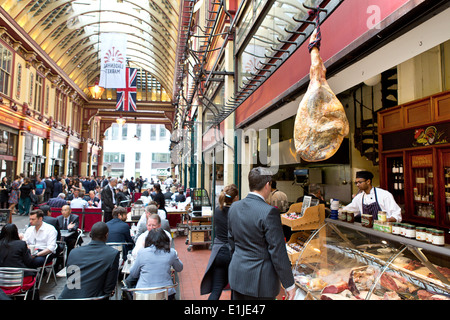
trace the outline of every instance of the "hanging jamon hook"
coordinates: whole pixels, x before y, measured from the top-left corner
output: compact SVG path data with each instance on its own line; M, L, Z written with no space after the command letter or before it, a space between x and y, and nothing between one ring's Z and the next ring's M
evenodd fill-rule
M320 50L321 41L320 20L320 13L323 12L327 12L327 10L322 8L319 7L321 6L317 6L317 8L310 7L303 4L304 8L310 9L309 14L314 20L315 28L311 37L311 41L308 45L308 49L310 53L314 47L315 47Z
M303 7L309 10L310 10L310 15L313 15L317 13L318 12L323 12L327 13L328 11L327 9L323 8L322 8L319 6L315 7L309 6L304 3L303 2Z

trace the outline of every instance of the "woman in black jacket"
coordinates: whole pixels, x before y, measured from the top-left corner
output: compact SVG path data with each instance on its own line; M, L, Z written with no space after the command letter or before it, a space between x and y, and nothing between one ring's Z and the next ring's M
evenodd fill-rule
M220 297L223 290L228 283L228 269L231 259L231 253L228 242L228 212L231 204L239 199L239 192L237 186L232 184L224 188L219 197L219 206L215 209L214 216L214 231L215 237L210 258L207 266L206 271L201 283L201 295L211 293L208 300L219 300Z
M165 208L165 200L164 195L161 191L161 188L159 183L157 183L154 185L154 189L155 193L156 194L152 195L152 200L157 202L158 208L158 209L166 211Z
M17 227L15 224L6 224L2 229L0 233L0 267L31 268L33 259L25 241L20 240Z
M26 177L24 181L19 189L19 215L28 215L29 213L32 201L31 198L31 194L35 194L35 190L34 186L31 182L30 178Z
M7 176L3 177L0 183L0 208L5 209L7 209L8 208L9 190L10 185L9 185L7 177L5 177Z

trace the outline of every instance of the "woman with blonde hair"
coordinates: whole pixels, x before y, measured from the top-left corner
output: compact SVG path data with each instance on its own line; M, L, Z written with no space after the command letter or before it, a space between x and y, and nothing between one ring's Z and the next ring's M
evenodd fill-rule
M19 201L19 189L21 185L20 181L21 177L17 175L16 175L11 185L11 189L8 202L10 206L9 207L11 214L16 214L16 207Z
M231 260L231 253L228 241L228 211L233 202L239 200L239 192L237 186L232 184L224 188L219 197L219 206L215 209L214 216L214 232L215 236L212 249L211 255L207 266L206 271L201 283L201 295L211 293L208 300L219 300L222 292L228 283L228 266Z
M60 181L62 185L62 189L64 194L67 195L68 191L68 187L65 179L61 179Z

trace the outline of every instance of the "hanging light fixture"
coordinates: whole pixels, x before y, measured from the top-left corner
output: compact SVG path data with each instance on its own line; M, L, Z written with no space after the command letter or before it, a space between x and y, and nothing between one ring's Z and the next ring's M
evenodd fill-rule
M120 116L120 117L116 119L116 123L120 126L122 126L126 123L126 119L122 118L122 116Z
M91 96L95 99L101 99L103 93L105 89L104 87L99 86L99 79L97 76L97 78L94 85L88 86L89 92L90 90ZM101 18L100 20L101 10L101 0L99 2L99 12L98 31L98 39L97 37L98 49L100 53L100 24ZM100 67L98 61L100 60L97 60L97 67L100 71Z
M92 97L95 99L101 99L103 93L105 89L106 88L100 87L98 83L98 78L95 83L96 84L88 87L88 88L90 92Z

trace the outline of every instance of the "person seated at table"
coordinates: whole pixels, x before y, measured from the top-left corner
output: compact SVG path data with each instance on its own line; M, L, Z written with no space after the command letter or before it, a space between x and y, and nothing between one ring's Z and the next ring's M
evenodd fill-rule
M108 237L108 226L103 222L98 222L93 225L90 234L91 240L87 245L78 247L73 250L68 257L67 264L67 280L59 299L68 299L98 297L112 294L116 285L118 278L120 251L106 245L106 241Z
M167 217L167 215L166 211L161 209L156 201L152 200L146 205L155 205L157 208L157 212L160 217L161 217L163 228L164 229L168 230L170 233L170 228L167 220L167 226L165 225L165 221ZM144 230L145 232L145 227Z
M130 226L125 222L127 219L127 212L125 208L121 207L113 208L112 215L113 219L106 223L109 229L109 234L107 239L107 243L115 242L116 243L129 243L123 246L123 260L125 261L127 258L128 251L132 250L134 246L134 241L131 236L130 230Z
M50 260L56 252L57 246L56 240L57 238L57 232L55 228L51 225L43 221L44 214L42 210L37 209L30 212L29 219L30 225L27 229L24 234L19 234L19 237L26 242L29 246L33 246L38 251L34 253L33 265L31 266L34 268L42 267L45 263L45 259L48 254L53 254L50 256Z
M173 285L173 280L171 274L171 267L177 272L183 271L183 263L179 258L175 249L171 248L171 242L170 238L164 230L160 228L152 228L145 237L144 247L139 252L130 270L130 274L125 281L128 287L132 287L134 282L137 280L136 288L149 288L167 286ZM173 287L168 290L168 300L175 300L176 291ZM141 293L156 293L160 291L144 291Z
M87 208L89 205L87 201L85 200L84 199L84 189L78 190L80 189L75 189L73 193L73 198L70 203L70 208L75 209L73 208L82 209Z
M152 192L153 188L153 185L151 185L144 191L143 191L141 196L144 197L151 197Z
M42 205L39 207L41 211L42 210L44 214L43 221L51 225L56 229L57 233L57 245L56 254L58 257L56 265L55 270L59 271L63 266L64 268L64 263L63 257L59 255L63 250L64 249L64 245L61 241L61 228L60 226L57 218L51 216L51 213L50 206L46 205Z
M65 195L64 193L60 193L56 198L51 198L47 203L50 207L51 208L63 208L61 207L67 204L67 202L65 199Z
M145 240L146 236L147 237L149 231L153 229L158 229L160 228L165 232L170 240L170 244L172 244L172 239L171 234L167 230L161 228L161 224L161 220L160 216L156 213L155 213L148 215L146 227L147 225L147 230L138 237L135 243L135 246L132 252L133 257L136 257L140 249L144 248Z
M172 195L174 194L170 191L170 187L168 185L165 190L167 191L164 194L164 196L165 200L169 200L170 202L172 199Z
M131 198L128 198L123 191L123 189L121 188L116 188L116 193L115 198L116 196L116 201L117 205L123 207L127 207L131 200Z
M34 268L33 259L25 241L21 240L20 239L17 227L15 224L7 224L1 229L0 236L0 267L28 268ZM25 276L31 276L34 274L29 272L25 272Z
M103 207L102 206L102 202L101 193L97 193L96 196L99 200L98 205L99 208Z
M65 231L70 234L62 237L67 246L67 255L69 255L71 250L75 247L78 236L79 220L79 216L71 213L71 207L68 205L63 206L61 212L63 214L57 217L58 223L60 226L61 230L65 230ZM82 239L80 237L80 244L82 243Z
M184 192L182 188L181 187L178 191L178 194L175 195L175 202L182 202L186 201L186 195L185 197Z
M122 190L123 194L128 198L126 199L130 199L131 201L131 195L129 191L127 186L125 185L124 185Z
M137 224L136 240L143 233L147 231L147 220L149 216L153 214L157 214L160 216L161 220L161 226L162 228L170 233L170 226L168 220L161 217L160 210L158 210L157 205L155 201L153 201L149 203L149 204L145 209L145 214L143 214ZM165 216L165 211L164 214Z
M100 198L96 197L95 190L90 190L92 191L89 191L88 195L85 196L84 199L85 200L88 202L88 206L91 207L95 207L95 208L99 207Z
M56 229L57 233L57 241L60 241L61 239L60 226L57 218L51 216L51 209L49 205L42 205L38 208L43 211L44 217L43 216L43 221L51 225Z

